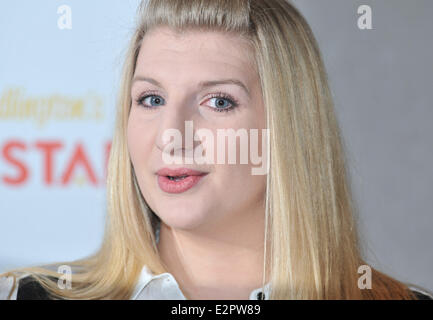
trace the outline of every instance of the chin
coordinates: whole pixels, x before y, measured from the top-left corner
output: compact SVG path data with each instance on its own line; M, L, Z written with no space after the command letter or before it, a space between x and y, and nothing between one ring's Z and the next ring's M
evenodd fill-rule
M198 227L206 221L206 219L201 212L205 212L198 209L200 208L192 208L190 206L186 207L170 207L169 209L165 208L160 211L158 215L163 222L168 226L172 228L179 229L189 230L194 229Z

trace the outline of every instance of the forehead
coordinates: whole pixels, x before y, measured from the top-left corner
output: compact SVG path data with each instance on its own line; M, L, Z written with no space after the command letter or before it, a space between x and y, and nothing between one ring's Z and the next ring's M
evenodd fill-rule
M157 27L147 33L143 39L137 61L136 74L152 72L167 72L173 76L177 76L190 74L202 74L207 76L210 74L225 76L229 75L238 77L247 80L253 78L256 74L252 48L250 44L239 35L216 31L204 31L194 30L181 34L175 32L167 27Z

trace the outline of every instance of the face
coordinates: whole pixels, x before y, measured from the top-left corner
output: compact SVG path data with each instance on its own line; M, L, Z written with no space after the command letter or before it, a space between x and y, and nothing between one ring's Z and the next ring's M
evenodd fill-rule
M251 168L260 166L253 164L249 156L247 164L240 162L241 139L236 138L236 164L228 163L228 152L233 152L233 148L229 148L228 139L218 140L217 129L245 129L248 133L248 139L246 143L250 143L250 129L258 129L258 154L262 152L262 133L261 129L265 128L265 116L259 78L256 67L251 56L252 49L246 41L236 35L211 31L193 31L180 35L165 27L158 27L148 32L143 40L137 60L131 92L132 103L129 116L127 131L128 148L139 186L143 196L150 208L170 227L187 230L206 226L210 227L232 223L236 221L247 221L263 207L266 183L266 175L253 175ZM205 129L214 135L214 157L211 163L200 164L187 162L187 154L194 158L194 150L200 145L210 152L211 144L206 144L207 138L194 141L189 151L184 139L180 148L183 164L167 163L163 156L168 154L168 146L170 142L164 134L171 129L179 130L185 140L185 121L191 121L193 130ZM160 186L164 179L156 173L162 168L186 168L196 170L204 173L192 187L180 193L173 193ZM221 163L217 161L218 150L224 141L226 160ZM235 81L223 82L228 79Z

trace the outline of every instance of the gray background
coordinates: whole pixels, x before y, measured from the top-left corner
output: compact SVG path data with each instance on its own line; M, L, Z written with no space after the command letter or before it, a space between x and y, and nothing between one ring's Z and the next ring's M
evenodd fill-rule
M433 291L433 168L433 101L433 2L428 0L405 1L401 0L369 1L328 0L324 1L296 0L294 4L303 13L313 30L319 43L328 73L338 116L346 144L354 190L360 213L360 230L366 249L367 262L399 280L417 284ZM357 26L357 8L364 3L372 8L372 30L360 30Z

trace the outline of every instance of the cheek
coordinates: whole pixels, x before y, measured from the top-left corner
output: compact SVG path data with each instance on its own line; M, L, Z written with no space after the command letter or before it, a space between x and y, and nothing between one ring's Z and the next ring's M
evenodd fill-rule
M149 132L151 128L143 122L138 120L133 111L131 111L130 116L128 120L127 131L127 138L128 150L134 167L136 171L140 171L144 168L145 162L149 157L151 151L152 145L152 141L150 140L151 134L150 136Z
M254 175L251 174L251 167L247 165L230 165L217 168L218 175L216 177L217 191L216 196L219 206L222 207L222 212L227 211L246 212L263 201L265 195L266 185L266 176Z

